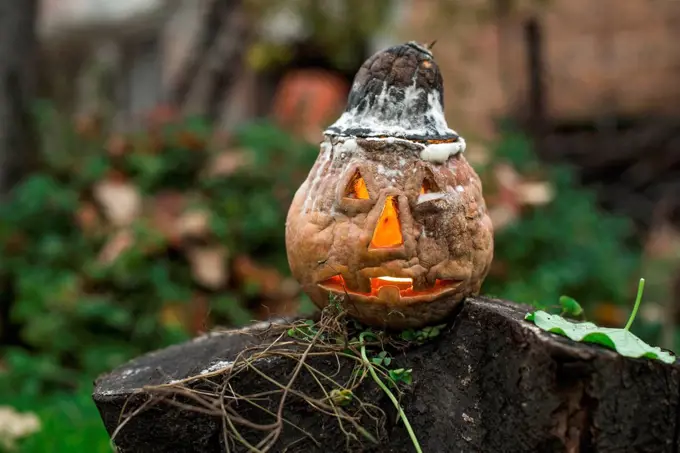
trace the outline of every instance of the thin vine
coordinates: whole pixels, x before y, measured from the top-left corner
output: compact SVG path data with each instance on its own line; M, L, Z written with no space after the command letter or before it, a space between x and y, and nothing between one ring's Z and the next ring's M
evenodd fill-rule
M377 338L372 332L363 332L360 334L361 348L361 355L373 379L383 391L390 399L394 405L403 421L413 445L418 453L423 453L415 434L405 413L399 402L394 395L382 381L369 361L366 352L366 344L364 340L366 336L373 336Z
M113 440L128 422L147 408L160 403L221 418L223 444L229 453L238 446L252 453L265 453L277 446L285 449L291 445L279 445L284 428L297 432L301 436L292 443L306 441L321 447L321 442L310 433L287 418L286 408L301 401L314 410L335 420L340 431L345 437L348 451L356 444L370 443L377 446L386 435L386 414L377 406L361 399L360 395L366 388L368 375L390 399L401 418L417 453L422 453L422 448L399 400L403 386L412 383L411 370L392 367L396 363L385 348L401 350L437 335L442 326L423 331L408 331L397 337L367 329L346 317L342 299L335 298L322 312L319 321L301 320L288 324L277 324L259 332L261 343L244 349L221 369L205 371L198 375L163 385L146 387L140 391L148 397L141 408L123 408L118 428L112 436ZM289 378L282 383L267 371L279 367L270 365L272 360L283 360L294 364ZM320 369L318 364L330 363L319 358L332 359L338 366L334 372ZM304 374L315 386L297 385ZM344 363L352 366L351 373L341 373ZM261 389L259 383L265 384L266 390Z

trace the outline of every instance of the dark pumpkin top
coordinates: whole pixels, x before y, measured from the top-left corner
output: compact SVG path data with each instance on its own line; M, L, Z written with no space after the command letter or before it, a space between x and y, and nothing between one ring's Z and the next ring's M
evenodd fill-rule
M413 42L409 42L383 50L373 55L364 63L356 74L345 111L341 117L325 131L326 135L354 136L359 137L379 137L388 136L414 140L455 140L459 136L447 126L443 111L443 82L441 74L430 50Z

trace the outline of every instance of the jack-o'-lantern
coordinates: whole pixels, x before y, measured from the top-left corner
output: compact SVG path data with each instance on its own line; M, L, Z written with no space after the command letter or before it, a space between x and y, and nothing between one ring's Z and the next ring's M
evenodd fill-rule
M296 193L288 214L286 229L286 244L291 271L315 304L323 308L334 294L342 298L349 314L366 324L385 328L400 329L436 323L447 317L466 296L478 293L489 269L493 253L493 233L483 197L480 179L464 157L465 140L447 126L443 111L443 85L441 76L430 49L412 42L389 48L370 57L362 66L355 77L346 109L339 119L325 131L318 158L305 181Z

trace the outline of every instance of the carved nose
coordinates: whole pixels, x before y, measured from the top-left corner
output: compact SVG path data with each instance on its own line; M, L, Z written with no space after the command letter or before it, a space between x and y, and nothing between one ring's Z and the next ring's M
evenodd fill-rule
M403 238L401 230L401 225L399 219L397 201L394 196L387 196L381 214L375 227L370 245L370 248L388 248L401 246L403 243Z

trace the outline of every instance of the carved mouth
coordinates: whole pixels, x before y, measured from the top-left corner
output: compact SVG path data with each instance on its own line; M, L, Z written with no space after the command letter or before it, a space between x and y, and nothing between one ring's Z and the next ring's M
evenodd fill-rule
M460 280L436 279L432 287L422 290L414 291L412 278L408 278L385 276L370 278L371 292L361 292L349 290L346 286L342 275L336 275L325 280L317 285L322 288L333 293L340 295L360 296L388 303L411 302L417 302L423 300L431 300L444 294L455 290L463 281Z

